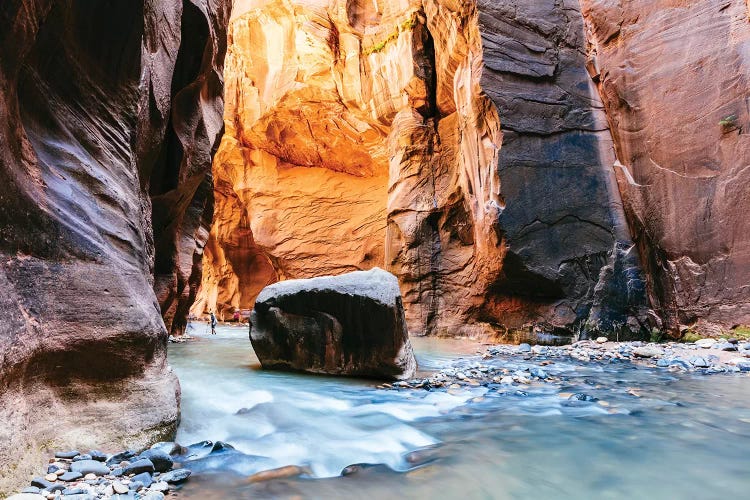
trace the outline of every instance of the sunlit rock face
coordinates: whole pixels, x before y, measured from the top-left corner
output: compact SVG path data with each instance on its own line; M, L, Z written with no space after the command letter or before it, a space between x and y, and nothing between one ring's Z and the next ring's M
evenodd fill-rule
M480 88L482 50L475 6L472 2L337 0L300 1L236 1L232 17L226 66L226 133L214 163L216 214L205 254L203 292L193 311L249 309L262 287L278 280L326 275L383 266L399 276L410 330L422 333L486 333L491 331L482 318L487 292L502 268L503 245L496 223L501 204L495 167L500 143L499 121L495 108Z
M178 421L179 384L166 363L167 332L154 289L154 271L159 296L183 297L193 261L193 255L201 244L198 235L203 203L210 198L210 151L221 133L221 71L223 30L230 14L224 1L161 2L7 0L0 5L0 178L0 281L3 318L0 335L0 494L37 468L52 447L140 447L172 433ZM181 56L185 44L201 53L191 63ZM189 38L198 26L204 29L196 44ZM162 274L173 276L173 284L162 284ZM182 21L190 26L182 37Z
M618 159L618 180L628 218L648 273L650 298L666 327L676 336L681 325L691 325L704 333L715 333L717 328L750 323L750 195L750 118L748 105L750 65L750 28L747 3L743 0L674 2L665 0L649 1L581 0L590 44L588 67L599 86L614 136Z

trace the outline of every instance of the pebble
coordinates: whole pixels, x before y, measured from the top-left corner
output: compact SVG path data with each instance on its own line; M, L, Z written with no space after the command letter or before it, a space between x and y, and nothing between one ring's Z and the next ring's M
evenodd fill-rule
M97 476L96 474L92 473L86 473L83 480L90 481L96 480Z
M66 459L72 459L81 454L76 450L72 450L68 451L60 451L55 453L55 458Z
M699 347L705 349L707 349L713 347L717 342L717 340L712 338L707 338L705 339L701 339L695 342L694 344Z
M531 352L532 350L531 344L523 343L518 346L518 352L523 353Z
M662 355L663 351L659 348L655 346L650 346L646 345L648 346L639 347L633 350L633 354L637 357L646 358L650 358Z
M58 477L57 474L53 473L49 473L51 474L47 474L44 478L46 480L52 482L56 481Z
M138 474L142 472L147 472L151 473L155 471L154 465L150 459L144 458L135 461L123 468L123 474L126 475L134 474Z
M603 336L596 338L596 342L599 344L603 344L607 342L608 342L608 338Z
M118 481L114 481L112 484L113 490L116 493L120 494L124 494L129 492L129 490L128 486L127 486L122 483Z
M78 472L67 472L60 476L59 475L59 479L66 482L71 482L79 479L83 477L83 474L82 474Z
M184 469L176 469L169 472L165 473L160 476L160 480L169 483L179 483L185 481L191 475L191 471L183 468Z
M75 462L75 460L71 465L71 471L80 473L83 475L90 474L94 474L98 476L108 475L112 471L104 463L92 459L88 459Z
M704 358L700 357L695 357L690 359L690 363L694 366L698 368L707 368L710 366L709 364Z

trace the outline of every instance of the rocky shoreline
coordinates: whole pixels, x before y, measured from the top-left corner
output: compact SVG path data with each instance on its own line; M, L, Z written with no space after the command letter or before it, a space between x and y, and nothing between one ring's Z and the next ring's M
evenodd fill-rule
M523 344L517 345L492 345L483 352L477 352L475 357L460 359L450 367L439 370L427 377L379 385L382 389L458 389L466 387L509 387L536 383L559 384L563 382L552 367L557 363L567 361L583 364L594 363L629 363L676 372L693 372L707 375L733 373L742 373L750 376L750 342L733 339L724 340L702 339L694 343L683 343L610 342L604 337L594 340L585 340L562 346L550 346ZM529 365L522 369L514 369L504 366L503 361L523 360Z
M50 459L44 474L31 480L31 485L23 489L21 493L12 496L7 500L92 500L101 499L124 500L162 500L189 478L191 471L183 468L174 468L175 464L172 459L172 455L183 450L178 444L165 442L159 443L140 453L128 450L110 456L95 449L83 454L76 450L56 452L54 457Z

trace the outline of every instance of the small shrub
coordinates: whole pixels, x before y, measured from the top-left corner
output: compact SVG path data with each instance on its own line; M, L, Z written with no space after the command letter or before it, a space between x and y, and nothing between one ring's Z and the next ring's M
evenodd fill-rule
M681 338L681 342L687 343L691 343L701 339L705 338L700 335L694 331L690 329L687 329Z
M729 115L719 120L719 125L723 130L724 132L728 132L737 128L736 122L738 117L735 115Z

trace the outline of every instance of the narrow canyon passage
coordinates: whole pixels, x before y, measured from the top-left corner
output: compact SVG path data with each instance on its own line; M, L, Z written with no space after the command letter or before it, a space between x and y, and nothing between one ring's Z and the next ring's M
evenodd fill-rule
M260 289L275 281L383 267L400 277L410 326L416 333L489 334L490 328L479 326L486 294L501 270L503 247L495 222L501 206L495 166L500 145L499 122L494 107L479 86L482 51L475 6L447 6L439 2L402 1L377 3L353 0L320 3L281 1L258 7L254 2L236 4L230 26L226 74L226 133L214 163L216 202L214 222L205 253L202 292L192 311L197 316L211 309L228 318L235 310L250 309Z

